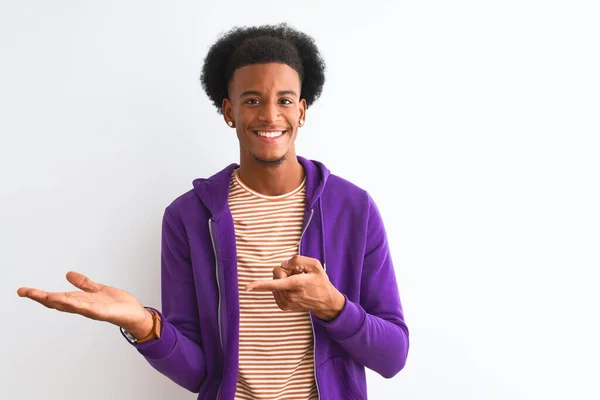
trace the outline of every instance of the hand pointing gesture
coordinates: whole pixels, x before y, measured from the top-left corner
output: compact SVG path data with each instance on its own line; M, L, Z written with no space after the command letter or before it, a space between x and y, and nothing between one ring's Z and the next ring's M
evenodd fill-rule
M274 279L265 281L254 281L246 286L246 291L273 291L276 300L280 308L284 310L307 310L313 312L319 319L330 320L335 318L343 308L345 303L345 298L331 283L326 273L318 260L311 258L297 255L286 261L273 270Z
M27 297L49 308L64 312L78 314L94 320L105 321L124 328L136 337L144 337L152 331L152 314L142 306L140 302L130 294L120 289L94 282L84 275L76 272L69 272L66 276L67 280L82 291L62 292L52 293L32 288L20 287L17 292L20 297Z

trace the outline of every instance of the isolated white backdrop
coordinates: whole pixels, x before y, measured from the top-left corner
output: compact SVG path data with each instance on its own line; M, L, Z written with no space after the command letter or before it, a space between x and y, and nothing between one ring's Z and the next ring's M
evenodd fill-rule
M390 381L368 373L370 399L597 399L600 355L597 278L592 275L600 266L600 78L599 14L593 2L561 1L277 2L123 1L0 1L0 238L1 248L0 399L192 399L196 397L155 372L112 326L49 310L15 295L21 285L68 291L64 275L70 268L134 293L144 304L159 306L159 225L164 207L190 187L193 178L210 175L238 158L237 141L201 90L198 77L204 55L218 34L233 26L287 21L315 38L329 66L323 97L311 108L297 144L299 154L325 162L332 171L367 189L377 202L386 222L412 346L406 368Z

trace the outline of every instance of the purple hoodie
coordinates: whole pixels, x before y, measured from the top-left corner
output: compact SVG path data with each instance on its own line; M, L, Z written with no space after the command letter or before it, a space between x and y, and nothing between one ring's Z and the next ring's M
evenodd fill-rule
M342 178L331 174L322 163L297 157L306 172L306 205L303 234L300 245L300 254L320 260L332 283L346 298L345 306L337 318L327 323L311 314L314 338L315 374L320 400L367 399L365 366L387 378L393 377L405 366L409 345L409 334L405 323L384 226L379 211L368 193ZM173 201L165 210L163 222L161 260L162 312L162 326L160 339L134 345L154 368L181 386L198 394L198 399L234 399L238 374L239 312L235 235L233 221L227 203L231 176L238 164L232 164L208 179L196 179L193 183L194 188Z

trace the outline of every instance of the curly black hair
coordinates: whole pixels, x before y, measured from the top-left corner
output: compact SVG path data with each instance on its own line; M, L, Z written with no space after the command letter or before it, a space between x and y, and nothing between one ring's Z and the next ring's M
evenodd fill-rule
M320 96L325 82L325 63L312 37L291 27L286 23L275 25L266 25L251 27L236 27L221 35L218 39L210 48L204 60L200 81L204 90L215 106L220 115L223 98L228 97L227 86L236 69L248 65L262 63L277 62L287 64L299 73L301 84L301 98L305 99L308 107Z

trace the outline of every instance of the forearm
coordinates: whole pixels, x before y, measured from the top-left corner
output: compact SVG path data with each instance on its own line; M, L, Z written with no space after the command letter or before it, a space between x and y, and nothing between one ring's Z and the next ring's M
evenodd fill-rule
M161 315L161 328L160 337L161 338L134 345L145 358L153 368L172 380L179 385L193 392L198 392L206 376L206 366L204 357L204 353L201 346L184 335Z
M389 319L369 314L358 304L350 301L346 298L344 307L337 317L330 321L319 321L327 330L330 336L340 344L357 362L387 378L394 376L403 368L406 362L409 344L408 330L402 319L395 315L390 314Z

